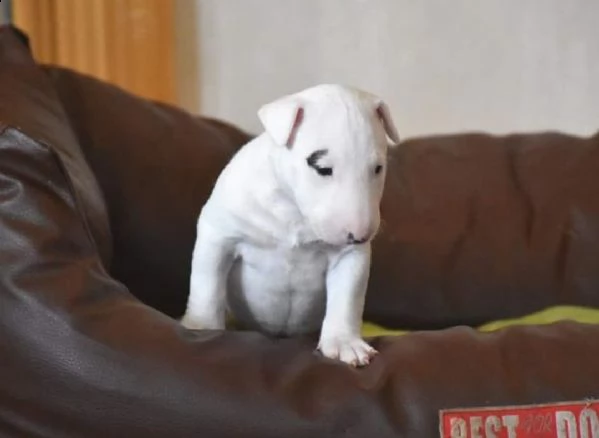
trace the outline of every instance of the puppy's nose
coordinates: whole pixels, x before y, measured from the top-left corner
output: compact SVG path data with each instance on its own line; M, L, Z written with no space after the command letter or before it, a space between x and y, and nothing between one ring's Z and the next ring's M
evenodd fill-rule
M362 244L368 241L369 236L363 236L360 238L356 238L352 232L348 233L347 238L348 244Z

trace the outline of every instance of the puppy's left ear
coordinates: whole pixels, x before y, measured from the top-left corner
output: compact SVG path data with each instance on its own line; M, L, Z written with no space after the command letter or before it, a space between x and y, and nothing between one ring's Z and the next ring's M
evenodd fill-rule
M293 145L297 131L303 120L304 110L298 98L294 95L290 95L264 105L258 111L258 116L267 133L269 134L276 144L289 147Z
M376 104L376 111L377 115L381 121L387 135L392 142L392 147L397 146L400 142L400 138L396 127L391 117L389 109L387 105L384 101L380 100Z

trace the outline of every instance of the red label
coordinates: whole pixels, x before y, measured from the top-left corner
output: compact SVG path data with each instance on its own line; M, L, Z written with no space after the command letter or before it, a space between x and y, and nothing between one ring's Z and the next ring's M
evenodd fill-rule
M440 430L442 438L526 438L530 437L541 438L599 438L599 401L561 403L527 406L456 409L444 410L440 411Z

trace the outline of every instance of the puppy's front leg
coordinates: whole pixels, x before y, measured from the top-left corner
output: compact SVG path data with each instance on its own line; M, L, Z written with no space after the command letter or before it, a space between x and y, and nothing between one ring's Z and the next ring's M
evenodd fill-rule
M369 244L350 247L337 256L331 263L326 282L327 291L326 310L319 341L318 348L324 356L340 360L354 366L366 365L377 352L363 340L360 333L366 292L370 268L371 248Z
M226 286L228 274L234 259L232 243L214 227L210 226L201 216L197 226L197 236L192 258L192 265L190 283L190 291L188 299L186 312L181 321L182 326L192 329L225 329Z

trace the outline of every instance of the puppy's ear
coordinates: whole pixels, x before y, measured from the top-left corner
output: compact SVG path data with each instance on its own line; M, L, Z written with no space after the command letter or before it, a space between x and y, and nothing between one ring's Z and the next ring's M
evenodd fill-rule
M266 131L277 144L289 147L293 145L297 131L302 122L304 114L304 110L298 98L294 96L287 96L273 102L263 105L258 112L258 116Z
M392 147L393 147L400 143L400 138L396 127L393 121L388 107L384 101L379 100L376 105L376 111L377 115L381 121L387 135L392 142Z

